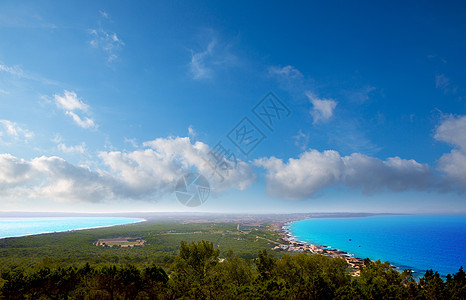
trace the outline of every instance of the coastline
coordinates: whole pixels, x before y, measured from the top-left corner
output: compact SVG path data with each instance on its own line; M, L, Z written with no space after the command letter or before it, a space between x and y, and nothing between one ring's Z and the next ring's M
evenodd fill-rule
M364 265L364 259L356 256L352 253L347 252L337 248L333 248L330 246L315 244L308 242L299 240L291 233L290 226L292 223L304 220L312 219L312 217L308 218L283 222L278 226L276 228L279 232L283 241L284 241L288 244L288 248L282 248L282 250L287 250L291 252L308 252L312 254L319 254L334 258L343 258L350 266L352 270L352 275L359 276L360 272L360 267ZM395 265L390 262L389 261L390 267L400 272L407 269L411 270L414 278L417 279L424 274L425 270L416 269L406 265ZM446 274L440 274L441 278L446 278ZM387 261L381 260L382 262Z
M292 233L290 230L290 224L298 221L288 221L288 222L280 224L279 228L279 232L283 241L289 245L282 245L276 246L284 250L292 252L308 252L312 254L318 254L334 258L343 258L348 264L352 268L351 274L355 276L360 276L360 268L364 263L364 259L356 257L352 254L341 250L332 248L328 246L314 244L298 240Z
M71 232L83 230L102 228L118 226L133 224L135 224L148 221L144 218L127 218L120 218L123 219L138 219L138 221L131 222L127 223L117 224L102 225L86 227L81 227L63 230L44 231L36 233L31 233L1 237L0 236L0 240L4 239L26 237L40 235L51 234L56 233ZM55 219L101 219L103 217L55 217ZM14 217L10 218L0 218L0 220L5 219L23 219L21 218ZM116 217L104 217L107 218L118 218ZM45 217L40 219L46 219ZM53 217L50 219L54 219Z

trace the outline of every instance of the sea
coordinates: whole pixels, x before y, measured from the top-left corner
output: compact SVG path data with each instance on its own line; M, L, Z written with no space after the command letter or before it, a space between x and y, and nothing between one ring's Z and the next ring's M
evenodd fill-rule
M387 261L399 269L412 269L415 277L422 276L428 268L440 272L441 277L458 272L460 267L466 268L466 216L388 215L379 215L377 216L350 218L319 218L302 220L290 223L285 226L291 235L297 240L302 242L341 250L360 258L368 258L375 260Z
M104 227L134 223L144 221L144 219L136 218L106 217L28 217L24 218L0 218L0 238L25 236L38 234L58 232Z

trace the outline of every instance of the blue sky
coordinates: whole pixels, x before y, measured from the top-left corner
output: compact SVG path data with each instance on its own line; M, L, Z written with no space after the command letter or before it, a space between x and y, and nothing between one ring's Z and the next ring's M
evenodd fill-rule
M342 211L448 213L466 213L466 57L466 6L461 2L438 3L430 2L342 3L338 2L270 3L195 1L185 3L113 1L26 2L4 1L0 4L0 210L65 211L188 211L267 212ZM178 202L174 193L178 180L187 172L197 172L206 177L211 187L210 197L199 207L187 207ZM222 169L211 162L220 145L224 148ZM254 136L243 139L252 127Z

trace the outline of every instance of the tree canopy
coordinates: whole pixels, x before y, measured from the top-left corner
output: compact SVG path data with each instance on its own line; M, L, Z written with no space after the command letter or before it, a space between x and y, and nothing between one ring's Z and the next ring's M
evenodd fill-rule
M131 264L94 266L90 265L52 268L45 266L25 270L18 266L2 272L0 282L0 298L5 299L466 299L466 276L462 267L456 274L448 275L444 281L439 273L429 269L419 281L415 281L410 270L399 272L392 268L389 263L365 260L359 276L351 276L346 261L342 259L303 253L292 255L284 255L280 258L273 257L265 250L259 251L257 257L253 260L241 258L232 251L228 252L224 258L219 258L220 252L210 241L182 242L178 253L171 267L166 270L154 264L143 267L137 267Z

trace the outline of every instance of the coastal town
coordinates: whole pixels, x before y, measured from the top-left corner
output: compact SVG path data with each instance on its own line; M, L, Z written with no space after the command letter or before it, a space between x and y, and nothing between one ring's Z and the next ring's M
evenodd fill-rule
M364 260L360 258L354 257L353 255L343 251L324 246L319 246L312 244L303 243L296 240L289 232L286 224L282 224L279 229L283 243L279 243L275 242L276 246L271 249L274 250L279 250L292 252L296 252L300 253L305 252L313 254L318 254L334 258L343 258L347 262L351 269L351 274L355 276L360 276L360 267L364 265Z
M296 253L304 253L319 254L334 258L344 258L350 267L352 275L359 276L360 272L360 268L364 263L364 259L358 258L346 252L328 247L305 243L296 240L289 231L288 226L292 222L310 218L347 217L364 217L373 215L375 214L363 213L354 214L344 213L295 213L297 214L255 215L231 215L220 217L212 215L209 217L199 218L195 220L185 220L184 223L193 222L230 222L237 223L237 231L244 234L256 230L269 224L273 229L279 233L280 237L278 241L269 239L256 235L256 239L263 239L275 245L271 250L274 251L286 251Z

